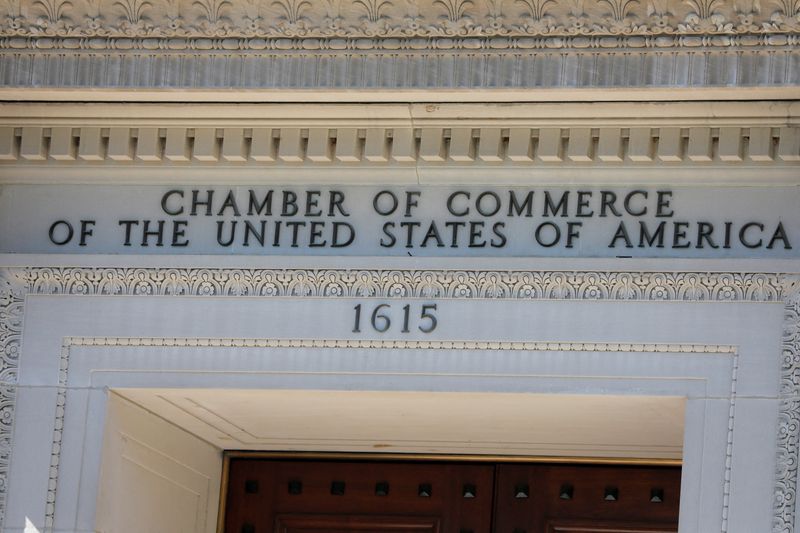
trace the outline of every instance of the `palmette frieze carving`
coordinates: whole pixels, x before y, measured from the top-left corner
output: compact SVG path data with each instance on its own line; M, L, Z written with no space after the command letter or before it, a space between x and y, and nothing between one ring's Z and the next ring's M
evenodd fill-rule
M793 528L797 493L798 456L800 458L800 447L798 443L798 435L800 435L800 400L787 398L781 401L778 421L777 460L776 485L774 491L774 510L773 533L792 533L796 530Z
M16 396L16 386L0 384L0 526L2 526L5 513L8 490L8 478L12 448L12 442L15 398Z
M0 269L0 384L16 384L17 378L17 372L24 308L24 300L27 289L25 283L26 273L18 269ZM0 430L5 419L5 413L0 410Z
M258 39L278 40L277 48L292 46L285 39L300 39L303 48L314 49L328 47L332 49L373 47L369 42L347 42L354 39L386 39L385 47L430 48L480 48L488 46L479 38L493 37L490 48L508 48L504 38L515 38L524 47L524 38L535 36L662 36L652 46L673 46L681 42L669 36L684 36L791 33L800 31L800 3L796 0L742 0L735 2L715 0L321 0L312 2L308 0L5 0L5 19L0 35L11 37L90 37L98 39L86 45L102 48L108 45L102 37L121 39L120 46L129 46L125 38L198 38L202 37L251 38L249 45L268 47L267 43L257 43ZM424 40L436 37L436 45ZM786 44L785 40L777 39L773 44ZM242 43L230 42L226 46L238 46ZM697 45L708 45L700 39Z
M798 464L800 460L800 276L784 276L783 281L783 299L785 303L782 340L782 359L780 393L782 398L779 410L778 428L776 485L774 491L774 510L773 533L794 533L794 527L798 479Z
M373 297L507 298L541 299L683 300L688 301L781 301L784 287L778 276L770 274L709 273L580 272L497 271L351 270L179 269L35 268L27 271L27 279L31 292L38 294L137 295Z
M794 275L787 275L783 277L783 292L785 296L785 301L789 304L796 304L800 305L800 276Z
M21 269L0 269L0 528L2 526L5 513L8 488L7 482L11 458L15 399L24 307L24 298L28 288L23 284L27 274Z
M783 355L781 393L786 396L800 396L800 278L787 276L784 280L784 285L783 289L785 305L784 312L784 326L782 348ZM800 411L796 414L800 421Z

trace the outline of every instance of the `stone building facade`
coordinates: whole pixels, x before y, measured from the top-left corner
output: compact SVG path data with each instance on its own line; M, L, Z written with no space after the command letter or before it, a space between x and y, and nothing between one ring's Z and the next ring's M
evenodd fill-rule
M800 2L788 0L6 0L0 32L0 517L3 531L215 531L223 527L226 463L231 451L448 457L682 465L679 533L790 533L800 530L797 497L800 421Z

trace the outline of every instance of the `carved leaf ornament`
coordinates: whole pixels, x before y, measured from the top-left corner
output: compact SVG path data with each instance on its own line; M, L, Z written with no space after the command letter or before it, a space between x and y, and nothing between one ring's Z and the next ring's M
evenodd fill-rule
M660 40L644 42L646 47L660 47L676 45L668 36L763 34L771 45L796 44L796 40L769 39L769 35L800 32L800 0L745 0L734 2L719 0L325 0L317 3L306 0L5 0L4 24L0 24L0 36L82 38L80 37L145 38L257 37L263 39L294 38L304 40L296 46L302 49L349 47L335 39L456 37L467 39L491 37L524 38L547 35L640 36L663 36ZM418 46L422 43L398 41L395 47ZM535 47L535 42L526 43L523 39L521 46ZM452 46L470 46L467 40ZM119 42L115 48L130 46L125 42ZM102 48L104 42L94 42L95 48ZM332 40L324 43L308 39ZM493 45L503 49L503 42Z

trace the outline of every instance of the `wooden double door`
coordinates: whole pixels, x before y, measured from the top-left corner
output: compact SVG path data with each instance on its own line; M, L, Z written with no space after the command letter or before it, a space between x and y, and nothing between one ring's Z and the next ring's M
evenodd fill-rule
M673 533L677 531L681 468L671 467L435 462L322 461L235 458L230 461L224 520L226 533L557 533Z

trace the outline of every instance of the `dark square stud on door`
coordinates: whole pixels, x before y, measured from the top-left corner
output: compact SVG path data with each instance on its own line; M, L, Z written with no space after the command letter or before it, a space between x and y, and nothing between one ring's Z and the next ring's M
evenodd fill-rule
M297 480L290 480L288 484L288 493L291 495L298 495L302 493L302 482Z
M345 482L341 481L333 481L331 485L331 494L340 496L345 494Z
M529 497L529 485L525 484L517 484L514 489L514 498L519 499L525 499Z
M248 479L244 483L245 493L250 494L254 494L258 493L259 489L259 484L258 480Z
M610 486L605 488L604 495L604 501L617 501L619 498L619 491L617 487Z
M664 490L660 488L652 488L651 491L650 502L655 503L663 503L664 499Z
M377 483L376 484L375 491L375 495L378 496L388 496L389 492L389 483L387 482L379 482Z
M241 533L255 533L255 526L249 523L246 523L242 525L241 529Z
M419 485L418 490L418 496L421 497L431 497L432 493L432 488L431 484L425 483Z
M572 485L568 484L565 484L561 486L559 493L559 498L562 500L572 500L574 493L574 489Z
M465 484L463 487L463 493L462 491L463 498L475 498L477 493L476 488L476 486L472 484Z

